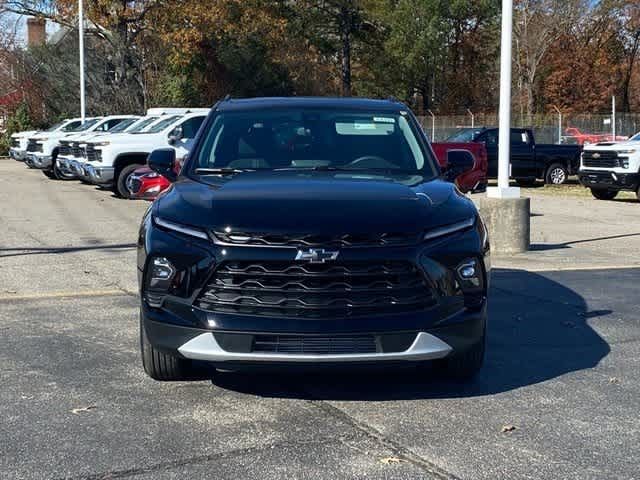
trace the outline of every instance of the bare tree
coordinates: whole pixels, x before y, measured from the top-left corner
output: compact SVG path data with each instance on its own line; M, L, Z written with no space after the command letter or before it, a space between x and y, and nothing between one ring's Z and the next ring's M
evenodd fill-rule
M539 73L539 68L549 48L565 33L576 26L579 20L590 8L593 3L588 0L517 0L515 4L514 35L517 46L516 50L517 54L516 62L519 77L518 82L523 88L527 103L526 110L529 117L536 111L536 104L535 84Z

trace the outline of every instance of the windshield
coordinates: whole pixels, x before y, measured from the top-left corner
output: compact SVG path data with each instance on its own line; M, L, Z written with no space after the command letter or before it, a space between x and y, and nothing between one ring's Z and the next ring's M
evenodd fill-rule
M153 125L148 130L131 132L129 133L159 133L172 124L181 116L177 115L175 116L171 116L167 117Z
M640 141L640 132L631 137L628 141Z
M398 112L371 112L350 110L300 109L262 110L246 112L222 112L217 114L191 167L196 173L207 174L203 169L308 169L379 170L399 172L419 172L433 177L436 171L433 161L421 143L416 129L406 116Z
M44 131L48 132L52 132L57 130L62 126L64 125L64 122L59 122L50 127L50 128Z
M130 133L139 133L143 131L145 129L152 123L156 121L160 117L154 116L152 117L146 117L138 122L132 129L127 132Z
M72 132L76 132L85 131L87 130L94 125L101 119L97 118L94 118L96 119L90 119L86 120L82 125L82 123L76 127L69 130L67 131Z
M475 138L483 131L479 129L473 129L467 128L465 129L461 129L454 133L454 134L447 138L446 142L469 143L475 141Z
M137 118L129 118L121 120L118 124L117 124L108 130L107 131L107 132L112 133L117 133L122 132L138 120Z
M61 129L61 131L65 132L69 132L74 130L76 128L81 125L81 121L79 120L73 120L75 121L71 121L65 125Z

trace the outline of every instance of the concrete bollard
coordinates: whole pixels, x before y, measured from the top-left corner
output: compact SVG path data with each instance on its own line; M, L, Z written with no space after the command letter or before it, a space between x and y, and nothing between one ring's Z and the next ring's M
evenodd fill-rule
M489 232L492 253L499 254L509 254L522 253L529 250L530 244L530 198L502 199L484 197L477 200L477 206Z

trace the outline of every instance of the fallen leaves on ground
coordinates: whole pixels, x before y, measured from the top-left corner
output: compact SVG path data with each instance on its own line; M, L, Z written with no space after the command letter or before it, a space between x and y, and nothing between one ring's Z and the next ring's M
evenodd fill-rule
M385 457L380 460L380 463L387 465L401 462L401 459L396 457Z
M71 412L72 413L77 415L83 413L83 412L87 412L96 408L98 408L94 405L88 405L90 406L76 408L72 409Z
M609 383L612 384L618 384L620 383L620 379L616 377L613 377L609 378Z
M504 433L508 433L517 430L517 427L513 425L507 424L509 425L504 425L501 430L503 434Z

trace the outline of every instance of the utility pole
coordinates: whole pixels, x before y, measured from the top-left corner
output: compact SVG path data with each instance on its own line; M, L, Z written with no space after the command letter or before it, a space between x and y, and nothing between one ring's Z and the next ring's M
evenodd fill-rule
M78 5L79 12L78 19L79 43L79 54L80 76L80 112L82 123L84 123L86 114L85 105L85 88L84 59L84 25L83 4L83 0L79 0Z

